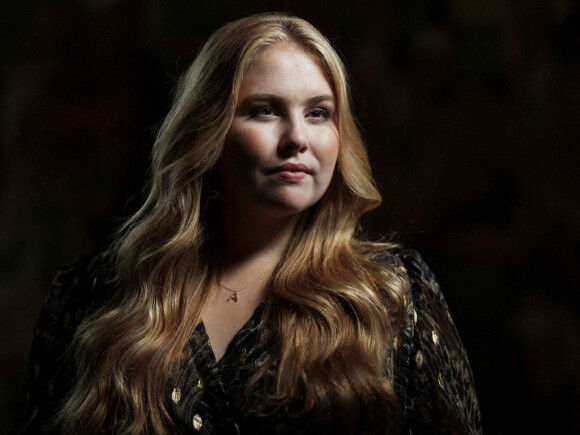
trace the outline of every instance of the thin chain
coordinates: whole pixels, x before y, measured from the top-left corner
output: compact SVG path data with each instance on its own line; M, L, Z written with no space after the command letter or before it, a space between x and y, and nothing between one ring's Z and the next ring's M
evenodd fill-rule
M221 281L217 283L219 287L220 286L233 294L225 301L227 302L231 301L230 300L234 302L238 302L238 293L244 290L257 282L265 276L267 272L263 272L253 281L245 286L237 290L232 289L222 283Z

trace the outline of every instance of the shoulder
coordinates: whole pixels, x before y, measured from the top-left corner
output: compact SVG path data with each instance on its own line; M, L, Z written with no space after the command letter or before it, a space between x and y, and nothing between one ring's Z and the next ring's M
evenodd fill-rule
M472 434L481 432L480 414L474 387L473 378L466 352L451 316L447 303L435 276L418 252L411 250L406 250L397 254L407 275L410 285L409 317L406 327L406 360L398 365L399 377L404 377L406 382L403 400L406 416L415 433L437 433Z
M424 321L430 316L434 326L443 327L450 329L446 332L456 332L448 307L447 302L433 272L423 259L419 252L412 250L403 250L398 255L402 262L404 270L407 275L410 285L411 295L414 312L414 323L417 323L417 316L421 314Z
M112 271L109 265L109 256L107 251L96 256L77 260L61 269L56 275L37 319L29 361L27 391L27 400L24 418L25 426L22 433L35 433L42 429L41 423L49 421L53 417L60 402L68 390L73 374L72 357L70 347L76 330L82 321L101 307L111 294L111 281Z
M37 320L37 333L49 332L54 329L63 330L75 330L83 318L95 311L103 304L110 292L110 286L113 274L109 262L109 253L107 251L95 256L84 258L74 261L57 272Z

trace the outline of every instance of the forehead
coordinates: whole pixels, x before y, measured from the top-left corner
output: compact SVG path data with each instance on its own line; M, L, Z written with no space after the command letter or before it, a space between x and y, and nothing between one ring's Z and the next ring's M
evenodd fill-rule
M296 91L334 94L333 87L318 58L313 54L297 43L288 41L281 41L266 46L260 49L244 72L240 88L240 95L252 91L259 91L261 87L268 91L283 90L288 93L293 87L297 87Z

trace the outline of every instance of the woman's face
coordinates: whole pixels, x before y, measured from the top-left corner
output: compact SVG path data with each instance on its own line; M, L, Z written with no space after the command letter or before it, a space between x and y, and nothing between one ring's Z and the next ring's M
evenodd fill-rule
M317 63L295 43L279 42L264 49L244 74L233 121L226 137L224 150L219 165L224 200L228 204L235 204L236 209L242 206L254 211L296 214L310 207L320 199L329 186L337 160L339 140L336 116L336 102L331 86Z

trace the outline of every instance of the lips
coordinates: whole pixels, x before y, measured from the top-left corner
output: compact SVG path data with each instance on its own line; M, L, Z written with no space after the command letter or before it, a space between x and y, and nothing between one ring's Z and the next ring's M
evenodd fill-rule
M307 175L311 173L310 169L306 166L302 164L290 163L286 163L286 164L279 166L268 172L269 174L273 174L275 176L280 180L284 182L293 183L297 183L303 180Z
M280 166L273 169L273 170L269 171L269 173L279 173L283 172L298 173L303 173L310 174L311 172L308 167L302 164L288 163L285 164Z

